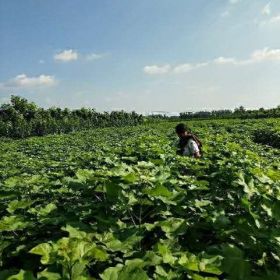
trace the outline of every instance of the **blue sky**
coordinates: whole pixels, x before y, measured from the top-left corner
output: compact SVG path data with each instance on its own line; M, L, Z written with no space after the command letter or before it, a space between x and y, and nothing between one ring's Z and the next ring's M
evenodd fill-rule
M242 105L248 108L273 107L280 104L280 1L250 0L119 0L0 0L0 103L6 102L11 94L20 95L45 107L56 106L75 108L84 107L93 107L100 111L122 109L130 111L144 112L161 110L166 111L191 111L209 109L233 108Z

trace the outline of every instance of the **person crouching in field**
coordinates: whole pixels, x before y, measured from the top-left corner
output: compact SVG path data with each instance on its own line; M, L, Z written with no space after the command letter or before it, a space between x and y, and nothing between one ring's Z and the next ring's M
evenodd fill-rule
M181 123L177 125L175 129L177 134L179 138L179 142L178 146L179 150L177 150L177 154L184 156L188 156L198 158L202 157L201 156L201 150L202 144L200 140L194 135L192 133L188 132L184 124L182 123Z

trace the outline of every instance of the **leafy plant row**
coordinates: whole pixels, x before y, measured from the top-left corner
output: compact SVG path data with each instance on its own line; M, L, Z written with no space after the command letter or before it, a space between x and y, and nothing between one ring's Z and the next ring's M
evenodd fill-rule
M280 130L266 129L258 129L253 133L254 141L257 143L268 145L275 148L280 148Z

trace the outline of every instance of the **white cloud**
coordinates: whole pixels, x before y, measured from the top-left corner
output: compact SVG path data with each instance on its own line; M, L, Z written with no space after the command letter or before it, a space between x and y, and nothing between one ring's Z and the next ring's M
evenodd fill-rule
M45 62L45 61L41 59L40 61L39 59L39 64L44 64Z
M183 64L177 65L178 66L174 67L173 72L176 73L185 73L190 71L194 69L195 67L194 65L186 63L187 64Z
M63 50L63 51L58 53L54 55L54 59L58 61L67 62L77 60L79 55L77 54L79 53L71 49L67 50Z
M279 61L280 59L280 49L271 49L266 47L266 48L259 50L254 51L251 56L251 60L254 62L265 61Z
M213 60L214 63L222 65L223 64L243 65L267 61L280 61L280 49L271 49L266 47L266 48L253 51L249 58L248 59L240 60L233 58L220 57Z
M204 62L200 63L197 63L195 66L195 68L199 68L204 67L209 65L209 62Z
M265 15L270 15L271 13L271 3L270 2L264 6L262 10L262 14Z
M87 55L86 56L86 60L91 61L98 60L105 57L107 55L105 54L99 54L95 53L91 53Z
M171 68L172 67L168 64L164 65L161 66L155 65L145 66L143 69L143 70L146 74L153 75L161 74L165 74L169 72L170 72Z
M271 49L266 47L266 48L261 49L253 51L248 59L240 60L233 58L220 57L213 60L214 64L225 64L242 65L246 65L254 63L262 62L267 61L280 61L280 49Z
M235 58L233 58L221 57L223 56L219 57L213 60L215 61L212 61L216 64L236 64L237 62Z
M173 66L172 66L169 64L164 65L160 66L156 65L146 66L143 68L143 71L147 74L154 75L159 74L163 74L172 73L170 72L177 74L186 73L192 71L192 70L207 66L210 63L206 62L202 62L204 63L198 63L194 64L188 63L180 64Z
M101 53L91 53L85 54L87 53L82 54L72 49L67 49L69 50L64 50L60 52L55 54L54 57L55 60L65 62L74 61L80 59L82 59L88 61L92 61L101 59L108 55L109 54Z
M269 23L273 23L271 24L275 23L279 23L280 21L280 15L276 15L278 16L271 17L269 21Z
M263 20L259 22L259 26L267 26L276 24L280 23L280 14L277 15L273 16L272 16L268 18L265 20Z
M242 65L246 65L254 63L262 62L267 61L280 61L280 49L271 49L266 47L266 48L261 49L253 51L248 59L241 60L237 60L234 58L230 58L220 57L212 61L216 64L225 64Z
M2 83L1 86L7 88L28 88L44 86L53 86L56 82L54 76L44 75L45 74L35 77L29 77L25 74L21 74L11 79L6 82Z
M191 71L195 69L196 69L207 66L208 64L208 62L202 62L204 63L191 64L187 63L183 64L180 64L176 66L173 68L173 72L177 74L190 72Z
M144 67L144 72L151 75L172 73L176 74L187 73L196 69L200 68L205 67L212 64L217 65L230 65L243 66L251 64L256 63L267 61L280 61L280 49L276 49L264 48L265 49L256 50L252 53L248 59L238 60L233 57L225 57L221 56L217 58L207 62L197 63L192 64L190 63L180 64L173 66L167 64L162 66L154 65Z

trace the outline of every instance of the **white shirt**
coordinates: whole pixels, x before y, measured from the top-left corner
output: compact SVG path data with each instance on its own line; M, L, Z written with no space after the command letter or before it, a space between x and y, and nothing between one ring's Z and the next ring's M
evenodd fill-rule
M189 140L186 146L185 147L183 152L183 156L193 156L194 154L199 152L199 148L197 144L193 139L189 139Z

